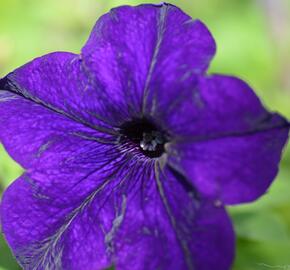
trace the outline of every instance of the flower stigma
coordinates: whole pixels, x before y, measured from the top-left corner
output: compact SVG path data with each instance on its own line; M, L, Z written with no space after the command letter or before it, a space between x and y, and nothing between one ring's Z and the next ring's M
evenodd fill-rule
M155 125L148 120L144 118L140 119L134 119L131 121L123 124L120 129L120 137L122 143L126 142L134 146L134 147L138 147L141 152L146 156L152 158L157 158L161 156L165 151L164 144L168 142L166 134L158 129Z

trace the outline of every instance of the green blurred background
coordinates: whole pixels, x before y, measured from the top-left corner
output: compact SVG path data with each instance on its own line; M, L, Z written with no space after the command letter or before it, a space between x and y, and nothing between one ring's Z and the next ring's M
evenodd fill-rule
M203 0L183 1L168 1L181 7L194 18L198 18L205 22L215 37L218 48L217 54L209 71L237 75L251 84L268 108L281 113L290 119L290 0ZM54 51L67 51L78 52L86 40L94 23L99 16L113 7L124 4L137 5L141 1L101 0L0 0L0 77L19 66L36 57ZM229 208L238 237L237 244L237 254L233 270L249 270L277 268L290 270L290 144L285 150L279 175L267 194L252 204ZM3 191L22 171L20 167L10 159L0 145L0 196ZM19 269L1 235L0 242L0 270L10 270ZM151 1L142 1L147 3Z

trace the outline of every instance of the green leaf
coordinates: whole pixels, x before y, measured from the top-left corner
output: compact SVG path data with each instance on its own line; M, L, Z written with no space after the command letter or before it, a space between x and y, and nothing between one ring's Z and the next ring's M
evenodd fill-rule
M12 255L4 239L2 234L0 232L0 270L19 270L21 269L19 265L16 263L15 259Z
M23 169L14 161L9 156L2 145L0 143L0 158L1 156L0 163L0 191L5 188L22 173Z
M238 236L246 239L264 242L271 242L286 243L290 241L290 238L287 226L282 218L278 215L272 212L268 211L264 211L257 213L241 213L231 214L235 225L235 230Z

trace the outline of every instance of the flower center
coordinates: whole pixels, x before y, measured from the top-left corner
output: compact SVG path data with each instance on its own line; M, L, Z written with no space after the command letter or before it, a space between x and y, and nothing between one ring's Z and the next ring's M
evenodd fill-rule
M128 142L132 143L139 148L142 153L148 157L153 158L160 157L164 152L164 145L167 141L165 133L159 130L156 126L146 119L135 119L129 122L124 123L120 128L121 139L124 143L124 140Z

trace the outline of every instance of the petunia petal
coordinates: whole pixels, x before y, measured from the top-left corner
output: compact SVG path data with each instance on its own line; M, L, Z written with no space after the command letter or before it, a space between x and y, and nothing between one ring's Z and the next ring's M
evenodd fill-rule
M109 104L103 95L103 91L100 85L96 85L87 73L83 65L83 61L79 55L65 52L55 52L35 59L12 72L0 80L0 91L5 90L21 96L26 99L43 106L76 122L80 123L93 129L109 132L116 123L123 122L128 116L124 114L122 108L118 108L118 114L114 109L110 110Z
M1 221L4 234L20 264L26 269L35 269L39 270L46 269L103 269L110 266L112 262L106 251L104 233L103 228L110 226L109 222L114 219L115 204L106 204L108 199L119 184L119 181L124 181L128 177L127 172L131 166L126 158L122 164L116 157L113 163L110 159L110 165L106 164L106 157L102 155L103 164L96 155L91 156L95 152L89 151L84 160L82 158L78 160L73 159L64 167L42 167L40 173L38 168L27 173L17 180L5 191L1 205ZM90 160L95 162L95 169L93 169ZM87 166L84 171L82 166Z
M21 96L7 91L0 91L0 139L11 156L25 168L29 169L35 166L38 161L46 156L45 163L41 163L37 165L38 167L50 165L50 166L59 164L58 154L67 146L66 153L72 155L75 150L76 146L80 147L82 145L88 144L88 140L92 144L99 145L98 140L109 143L107 139L108 135L93 129L75 121L60 113L55 112L48 108ZM50 159L44 154L50 151L51 157ZM57 144L60 147L55 151L51 151Z
M156 106L156 101L164 109L181 90L178 82L188 80L196 82L196 75L204 72L209 64L215 52L215 42L204 24L197 20L193 21L190 17L176 7L169 4L159 5L142 5L135 7L124 6L112 10L98 21L87 43L83 48L81 56L76 54L61 52L52 53L36 59L12 72L0 81L0 89L15 92L33 101L44 105L77 121L96 129L101 127L109 129L135 117L141 117L146 113L149 117Z
M242 81L233 77L216 75L206 78L201 78L193 99L186 101L184 105L188 112L184 115L178 109L174 117L170 116L167 123L175 138L167 147L170 156L169 161L179 172L187 176L201 192L229 204L251 201L262 195L270 185L277 173L283 147L287 141L290 125L285 119L277 114L269 113L263 106L250 87Z
M113 136L97 131L78 122L72 121L65 116L54 112L42 106L15 94L9 92L1 91L1 103L0 110L1 114L0 123L0 139L11 156L25 168L28 173L33 173L34 182L38 185L39 192L45 192L46 196L53 198L61 202L64 206L78 202L86 197L86 195L100 185L108 175L113 174L116 167L121 165L126 161L127 157L118 149L117 138ZM99 172L102 168L103 173Z
M87 43L82 50L82 56L89 73L94 77L97 84L102 86L109 102L125 109L134 117L151 110L156 101L173 99L179 92L179 88L175 87L177 81L205 72L215 52L215 42L204 24L197 20L193 20L178 8L166 3L158 5L141 5L136 7L126 6L115 8L109 13L101 17L95 26Z
M196 199L192 190L184 187L183 179L177 174L167 169L161 170L156 166L156 179L152 178L152 165L141 167L133 160L123 168L119 170L114 179L101 187L89 193L85 200L64 205L59 201L51 198L37 188L37 183L29 175L25 175L10 186L4 195L1 207L1 216L3 231L18 260L25 269L45 269L46 267L54 269L103 269L113 264L118 269L152 270L157 269L195 269L206 270L214 267L218 270L230 269L234 254L234 236L230 221L223 207L218 207L209 201L200 201Z
M135 197L133 202L128 201L128 205L126 214L122 224L115 236L116 241L117 257L116 265L121 266L117 269L180 269L196 269L203 270L212 269L223 270L230 269L234 256L234 235L231 223L223 207L218 207L209 201L203 200L199 200L194 192L179 174L166 167L162 170L157 165L155 173L154 185L153 192L151 186L151 192L145 191L144 202L141 197ZM135 210L139 203L142 207L142 212ZM131 206L135 203L135 207ZM222 241L223 245L219 245Z
M4 194L1 206L1 219L3 232L18 261L24 269L33 269L37 270L50 269L90 269L89 264L93 269L104 269L110 265L105 255L104 244L101 239L102 237L102 231L94 221L89 217L87 212L82 212L79 205L71 203L68 207L56 202L48 197L41 195L29 177L24 175L13 183ZM76 261L83 260L83 264L88 268L62 268L64 252L65 248L71 247L75 249L78 256ZM74 238L74 233L78 237L75 242L70 242L69 237ZM73 223L74 231L72 231L69 223ZM68 237L67 231L71 231ZM70 258L72 262L76 258ZM85 237L87 242L83 243ZM98 267L94 268L94 264Z
M289 128L281 126L275 127L274 125L272 129L246 134L228 136L223 138L192 142L181 142L175 145L169 146L171 153L179 153L177 154L172 154L169 161L180 173L186 176L201 193L216 200L226 204L233 204L252 201L265 193L277 174L283 148L288 138Z
M253 133L261 130L270 129L276 126L284 126L288 124L283 118L276 114L272 114L265 109L259 99L251 88L243 81L235 77L222 75L213 75L206 77L201 75L193 87L186 87L186 81L182 84L186 90L181 94L177 96L178 101L178 106L176 106L177 100L172 101L168 106L168 110L155 115L162 122L164 126L171 134L175 141L190 140L190 141L207 140L221 137L234 136L239 136L245 133ZM169 109L174 105L174 110Z

